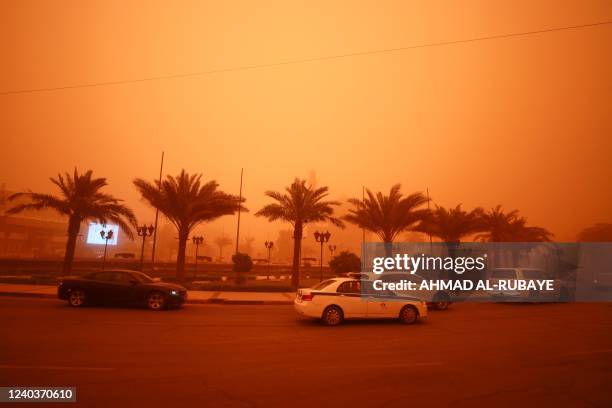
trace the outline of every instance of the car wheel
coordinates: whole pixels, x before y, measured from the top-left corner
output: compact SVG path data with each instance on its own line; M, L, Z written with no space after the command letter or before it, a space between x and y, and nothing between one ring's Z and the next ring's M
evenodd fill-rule
M400 315L400 319L403 323L407 324L411 324L415 323L418 319L418 313L415 307L409 305L405 305L401 310Z
M339 307L335 306L328 306L324 311L322 316L322 320L324 324L328 326L332 326L339 325L343 320L343 312Z
M436 310L444 310L448 309L449 306L451 302L450 303L450 298L448 294L441 292L442 293L437 293L434 299L433 305Z
M528 294L528 298L527 301L533 303L537 303L540 299L540 293L536 290L530 290Z
M69 305L73 307L80 307L84 305L86 300L86 296L85 292L81 289L76 288L78 289L75 289L71 290L68 299Z
M569 302L570 300L570 296L569 292L567 288L563 287L560 291L559 300L561 302Z
M166 304L166 297L163 293L156 291L150 293L147 298L147 306L150 310L157 311L164 309L164 308Z

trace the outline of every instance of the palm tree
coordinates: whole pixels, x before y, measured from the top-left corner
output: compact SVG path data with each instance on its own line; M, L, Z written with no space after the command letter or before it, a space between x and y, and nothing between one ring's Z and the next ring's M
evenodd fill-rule
M292 285L296 289L299 284L299 274L301 247L304 225L309 222L330 222L335 225L344 228L343 222L333 216L334 208L340 202L323 200L328 196L328 187L320 187L316 188L310 185L306 186L306 181L296 178L292 184L286 188L286 192L266 191L265 195L276 201L263 207L254 215L266 217L271 221L281 220L290 223L293 227L294 250L293 252Z
M462 209L460 204L455 207L447 209L438 205L424 221L420 226L419 230L438 238L442 241L449 244L459 244L463 238L474 234L482 230L481 216L482 210L478 208L468 212Z
M505 213L502 209L501 204L489 210L482 212L481 217L482 228L483 232L477 235L476 239L480 241L495 242L549 242L553 235L547 230L540 227L527 225L527 218L519 216L519 211L515 210ZM498 264L502 261L504 249L510 252L514 264L518 265L521 253L526 250L528 251L531 246L522 246L514 245L510 247L504 246L496 248L496 252L494 262Z
M183 170L176 176L167 175L165 180L150 182L140 179L135 179L133 183L147 202L152 206L158 209L177 229L179 242L177 260L177 280L182 281L184 277L186 243L193 228L202 223L212 221L222 216L234 214L240 208L244 211L248 210L241 205L245 200L233 195L218 190L219 185L215 180L204 183L201 180L202 174L196 174L190 175Z
M519 217L519 210L514 210L505 214L500 204L490 210L481 212L482 233L477 235L476 239L481 241L496 242L549 242L553 234L544 228L535 226L527 226L527 219L524 217Z
M500 204L495 207L486 211L482 211L481 216L481 221L483 230L484 231L476 236L477 241L498 242L504 242L509 241L513 232L512 224L518 219L519 210L515 210L505 213Z
M551 232L544 228L536 226L527 226L527 218L521 217L511 223L510 226L511 232L508 241L513 242L550 242L553 235Z
M381 191L375 194L366 189L367 196L364 200L355 198L348 200L353 206L343 218L347 221L376 234L384 242L386 255L391 256L392 243L398 235L406 231L416 229L428 214L428 210L419 208L429 201L420 191L404 197L400 191L402 185L396 184L390 190L389 195L384 195Z
M450 257L455 258L457 249L462 239L475 233L482 230L482 226L480 220L482 210L478 208L468 212L462 209L460 204L455 207L447 209L438 205L422 223L419 230L437 238L446 243ZM454 279L456 275L452 275Z
M598 223L594 225L586 228L581 231L578 236L578 242L612 242L612 224L608 223Z
M77 239L81 224L86 220L95 220L103 225L110 222L118 225L131 240L133 236L130 226L136 226L136 220L132 210L122 204L122 200L99 191L107 185L106 178L93 178L91 169L81 175L75 168L73 173L58 174L57 178L50 178L50 181L60 189L60 196L29 192L12 194L9 198L9 202L19 198L28 198L29 202L17 204L5 212L9 214L14 214L31 209L37 210L52 209L68 217L68 238L66 246L63 269L63 274L71 273Z

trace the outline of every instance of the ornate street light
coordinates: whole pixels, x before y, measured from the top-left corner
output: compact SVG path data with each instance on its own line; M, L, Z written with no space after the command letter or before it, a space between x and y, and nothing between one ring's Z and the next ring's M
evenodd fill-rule
M144 254L145 242L146 238L152 236L156 228L152 225L146 226L146 224L143 225L136 228L138 236L142 237L142 242L140 262L140 266L141 272L144 268Z
M327 230L325 233L316 231L314 235L316 242L320 243L321 247L320 248L320 281L324 280L323 279L323 245L329 241L331 235Z
M330 262L333 258L334 253L337 248L337 246L335 245L329 245L328 248L330 252Z
M203 236L193 236L192 239L193 244L196 246L195 261L194 276L198 275L197 274L198 254L199 246L204 243L203 242L204 240Z
M275 244L271 241L265 241L265 246L268 250L268 269L267 278L269 281L270 277L270 271L271 265L270 267L271 259L271 251L274 245Z
M105 268L105 264L107 251L108 241L112 239L114 234L114 232L112 229L107 231L101 230L100 232L101 238L105 240L105 245L104 250L103 261L102 270L106 269Z

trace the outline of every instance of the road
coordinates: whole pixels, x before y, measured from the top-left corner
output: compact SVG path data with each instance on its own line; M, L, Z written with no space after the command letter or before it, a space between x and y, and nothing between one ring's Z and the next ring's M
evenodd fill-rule
M612 304L459 304L444 312L432 312L426 322L409 327L393 322L353 322L331 328L297 317L290 306L189 305L180 310L161 312L121 308L98 308L72 309L56 300L2 297L0 303L0 385L76 386L79 405L90 407L133 406L208 406L221 407L320 406L324 407L367 406L404 407L411 405L471 407L476 406L610 406L612 402Z

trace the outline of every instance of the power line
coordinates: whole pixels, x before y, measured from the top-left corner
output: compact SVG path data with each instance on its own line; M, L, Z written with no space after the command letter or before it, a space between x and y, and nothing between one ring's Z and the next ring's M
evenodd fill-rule
M136 79L123 80L89 83L56 87L27 89L11 91L0 92L0 96L7 95L56 91L83 88L87 88L135 83L169 79L176 79L239 71L251 70L306 63L338 59L360 56L388 53L424 48L453 45L473 42L524 36L561 31L594 27L612 24L612 21L602 21L602 22L529 31L472 38L467 39L428 43L410 46L357 52L292 60L265 64L249 65L195 72L178 74L174 74L155 76Z

